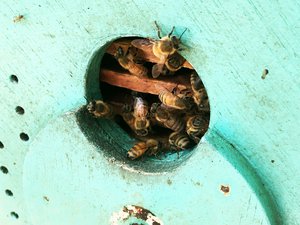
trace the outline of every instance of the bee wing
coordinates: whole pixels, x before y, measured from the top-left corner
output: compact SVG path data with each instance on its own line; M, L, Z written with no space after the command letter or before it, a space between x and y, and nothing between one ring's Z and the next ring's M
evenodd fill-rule
M131 42L132 46L133 46L139 49L142 49L144 51L150 49L148 50L152 50L153 42L152 42L148 39L135 39Z
M142 64L145 60L144 61L143 55L140 49L136 48L137 47L130 46L128 49L128 59L129 59L134 62L138 64Z
M153 64L152 71L152 77L155 78L159 77L159 75L163 72L164 64L155 64L154 66Z
M154 84L155 89L160 93L163 92L168 92L172 93L172 92L175 87L172 88L172 90L170 90L164 86L158 84Z

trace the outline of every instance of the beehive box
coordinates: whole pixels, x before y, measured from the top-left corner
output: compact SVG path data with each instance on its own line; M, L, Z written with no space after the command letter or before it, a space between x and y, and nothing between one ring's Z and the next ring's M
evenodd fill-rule
M299 74L299 37L300 7L296 0L283 1L230 1L224 2L170 1L103 1L99 2L61 1L48 1L22 3L14 1L0 3L0 21L1 26L0 45L1 54L0 75L1 110L0 125L0 224L52 224L147 224L145 215L155 215L160 224L300 224L297 186L300 180L299 175L299 108L300 85ZM191 154L166 160L157 159L134 162L123 160L120 153L128 136L116 126L108 122L89 119L81 109L86 103L85 98L100 98L99 85L99 74L101 58L110 42L120 37L132 36L156 38L155 19L165 31L176 25L177 36L184 28L188 29L182 40L188 47L182 54L194 67L200 76L207 90L210 101L211 113L209 129L197 147ZM129 218L121 222L125 207L138 210L141 214L131 212Z

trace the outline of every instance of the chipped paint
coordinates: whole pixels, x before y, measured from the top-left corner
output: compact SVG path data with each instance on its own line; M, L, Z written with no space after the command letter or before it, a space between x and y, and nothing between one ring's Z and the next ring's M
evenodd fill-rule
M124 206L123 209L118 212L114 212L111 217L110 220L110 224L113 225L119 225L119 222L127 220L131 217L135 217L135 218L143 220L149 225L164 225L162 221L151 212L148 210L142 207L134 205L126 205L128 206Z

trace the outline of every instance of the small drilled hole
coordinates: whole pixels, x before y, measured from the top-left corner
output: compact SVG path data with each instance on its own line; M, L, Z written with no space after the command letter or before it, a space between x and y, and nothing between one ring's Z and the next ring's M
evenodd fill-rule
M15 110L18 114L23 115L25 112L24 108L20 107L22 106L17 106L15 109Z
M14 83L18 83L18 77L15 75L11 75L10 77L10 81Z
M4 148L4 144L0 141L0 148Z
M4 174L7 174L9 171L8 170L5 166L1 166L0 169Z
M6 191L5 189L5 193L9 196L13 196L13 192L11 190L7 189Z
M19 215L15 212L11 212L10 214L13 218L18 219L19 217Z
M271 160L271 163L274 163L275 161L276 160Z
M29 136L25 133L21 132L23 133L20 133L20 139L24 141L28 141L29 140Z
M261 78L264 79L265 79L268 73L269 73L268 69L264 69L262 73L262 74Z

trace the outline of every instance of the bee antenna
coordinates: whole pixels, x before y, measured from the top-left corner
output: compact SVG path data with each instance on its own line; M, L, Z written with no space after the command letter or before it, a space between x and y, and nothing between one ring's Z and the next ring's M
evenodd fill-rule
M180 42L181 38L183 35L187 30L187 27L180 36L179 39Z
M173 26L171 31L168 35L169 39L170 37L174 31L175 27L176 26Z
M157 29L157 34L160 40L161 38L161 32L160 34L161 30L158 24L157 25L157 21L154 21L155 24Z

